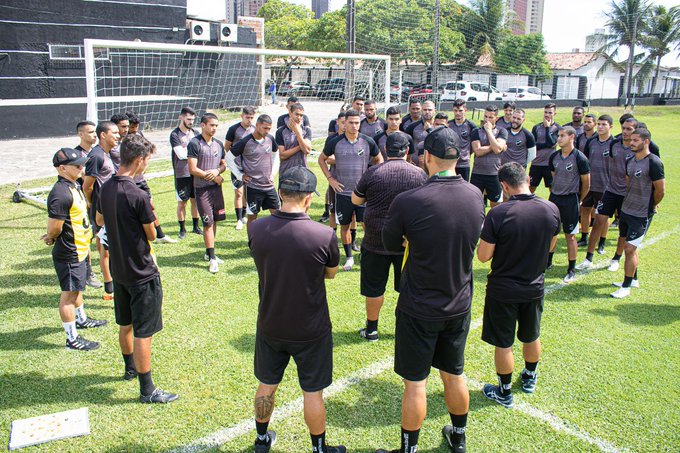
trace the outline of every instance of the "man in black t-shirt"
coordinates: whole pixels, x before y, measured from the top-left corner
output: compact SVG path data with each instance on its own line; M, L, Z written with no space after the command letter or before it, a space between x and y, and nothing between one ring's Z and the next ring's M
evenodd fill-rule
M396 252L404 250L405 256L396 313L395 354L395 372L404 379L405 390L402 402L401 451L417 451L419 432L426 413L426 383L432 367L438 368L444 385L444 395L453 425L444 426L443 433L449 446L455 451L465 451L465 430L469 405L469 394L463 373L465 343L469 329L473 282L472 263L484 216L483 198L479 190L454 173L460 150L459 138L449 127L437 127L425 137L423 161L430 177L425 185L396 196L388 212L388 219L382 234L385 250Z
M544 106L544 111L543 122L536 125L532 128L536 146L536 156L531 165L529 173L530 179L530 188L533 194L543 179L546 188L550 188L552 184L552 176L548 164L548 160L555 150L555 147L560 126L554 120L556 113L556 104L551 102Z
M381 232L387 220L387 212L393 200L398 194L423 185L428 177L422 169L405 161L412 142L406 133L395 131L387 136L385 147L387 162L370 168L362 175L352 194L352 204L357 205L366 204L364 223L365 234L361 247L361 293L366 299L366 312L367 316L366 327L359 331L360 336L369 341L378 341L378 321L391 266L393 269L395 291L399 291L399 283L403 258L403 253L384 250L381 238ZM392 117L400 119L398 113Z
M255 114L255 108L247 106L242 109L241 117L241 121L231 126L228 130L226 134L224 145L226 152L230 149L232 145L238 142L244 137L254 132L255 128L253 122ZM232 187L234 190L234 206L237 222L235 228L237 230L242 230L244 223L247 222L246 204L243 181L239 180L232 172L231 174ZM236 163L240 166L242 160L238 159ZM288 113L284 117L288 118Z
M375 101L371 99L365 101L364 108L365 117L362 120L360 124L360 133L373 138L387 129L387 125L384 119L377 116L377 105Z
M363 111L366 99L366 98L360 95L356 95L348 109L346 105L342 107L341 111L345 112L349 110L353 110L360 113L360 121L365 117ZM337 121L338 120L334 119L329 122L328 132L328 136L332 136L341 135L342 133L338 131L338 126Z
M422 106L420 101L416 99L410 99L409 104L409 113L403 117L400 126L400 130L403 131L411 124L420 120L422 116Z
M534 393L537 380L536 370L540 356L540 322L543 309L544 285L544 272L547 264L548 254L560 231L560 217L558 208L553 204L535 196L529 189L529 181L523 166L515 161L502 165L498 174L507 201L489 211L484 222L477 254L481 262L492 260L486 288L482 339L495 347L495 362L499 385L486 384L483 389L483 395L508 408L513 407L513 397L511 391L514 360L512 349L516 327L518 339L522 342L525 367L521 374L522 390L527 393Z
M102 186L97 215L97 224L106 224L110 257L111 270L114 280L115 294L114 303L116 322L120 327L119 340L125 364L124 379L130 380L137 376L140 384L140 403L167 403L177 399L178 395L166 392L154 386L151 374L151 336L163 328L161 312L163 294L160 277L151 243L156 239L155 219L150 200L146 193L135 184L134 177L145 171L155 146L139 135L130 135L121 142L121 166L117 174Z
M254 398L256 429L255 452L268 452L277 435L267 427L274 409L275 393L292 356L297 365L299 382L304 395L304 412L314 451L321 453L345 453L345 446L328 446L325 441L326 417L322 391L332 383L333 354L332 333L324 280L334 278L338 270L339 256L336 237L331 229L311 220L307 214L316 190L316 177L308 168L298 166L288 169L280 178L279 193L283 202L282 207L270 216L254 222L250 227L249 246L258 271L260 300L255 343L255 376L260 382Z
M92 350L99 348L99 343L87 340L77 333L77 329L93 328L105 325L108 321L101 321L86 317L84 309L83 298L88 276L88 268L89 248L92 236L92 230L89 222L86 199L77 181L82 175L87 158L75 149L62 148L53 156L53 164L59 175L58 180L49 193L47 203L49 217L46 234L41 239L48 245L53 245L52 253L55 270L61 287L61 294L59 302L59 312L66 335L66 349L77 350Z

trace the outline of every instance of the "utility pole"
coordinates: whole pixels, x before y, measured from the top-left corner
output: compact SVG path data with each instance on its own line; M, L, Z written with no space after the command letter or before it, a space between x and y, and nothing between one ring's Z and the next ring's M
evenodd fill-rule
M433 94L437 93L438 81L439 61L440 27L440 0L435 0L434 44L433 46L432 69L432 75L431 79L432 87L432 92Z
M347 0L346 34L346 52L352 54L356 53L356 29L355 25L356 7L355 0ZM350 59L346 59L346 78L345 93L347 102L351 102L354 92L354 60Z

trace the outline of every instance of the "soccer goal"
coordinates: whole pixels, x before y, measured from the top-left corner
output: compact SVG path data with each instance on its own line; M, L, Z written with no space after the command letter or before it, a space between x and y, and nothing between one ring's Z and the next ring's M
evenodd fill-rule
M297 96L304 102L350 101L355 94L376 100L380 107L386 108L390 101L390 81L391 61L388 55L376 55L274 50L257 48L193 45L84 39L87 98L87 118L92 121L108 119L114 113L134 111L147 127L160 128L173 126L182 107L190 106L200 113L213 109L239 109L245 106L258 106L272 101L269 89L272 82L276 83L277 94L283 103L288 96Z

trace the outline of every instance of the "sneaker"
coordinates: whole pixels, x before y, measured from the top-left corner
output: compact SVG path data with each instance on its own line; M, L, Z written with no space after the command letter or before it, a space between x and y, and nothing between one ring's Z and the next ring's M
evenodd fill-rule
M81 323L76 320L76 325L77 329L82 329L95 328L104 326L109 322L106 320L98 320L87 317L85 321Z
M254 445L254 449L255 453L269 453L270 449L276 442L276 434L273 430L268 430L267 433L268 438L267 443L263 444L258 444L257 439Z
M223 260L216 256L215 259L216 260L218 264L223 264L224 262ZM204 259L205 261L209 261L211 260L209 256L206 254L204 254Z
M534 393L537 382L537 376L538 376L537 372L534 372L533 375L528 374L526 369L522 371L521 376L522 383L521 387L523 392L528 393Z
M611 272L616 272L619 270L620 264L620 262L621 261L612 259L610 262L610 264L607 269L607 270Z
M563 282L566 283L570 283L574 281L576 277L575 270L569 270L567 274L563 279Z
M640 287L639 280L637 279L633 279L630 287L633 288L638 288ZM620 288L622 287L622 282L615 282L611 284L614 286Z
M351 247L354 252L360 252L360 246L355 243L352 243L352 247Z
M90 341L79 335L75 340L71 341L67 339L66 342L66 350L79 350L86 351L98 349L100 345L98 342Z
M619 225L619 219L617 218L611 223L610 227L613 228L617 228Z
M483 388L482 392L485 397L489 399L497 402L503 406L507 408L512 408L514 403L513 402L513 394L502 395L498 386L490 384L485 384Z
M328 214L323 214L319 220L319 222L323 223L327 223L329 220L330 215Z
M179 397L179 395L171 393L164 391L159 388L156 388L151 395L140 395L140 403L168 403L177 400Z
M359 330L359 335L364 339L370 342L374 342L378 341L378 332L376 331L368 332L366 328L363 328Z
M605 248L604 244L599 246L598 245L597 252L599 255L603 255L607 252L605 252Z
M247 216L244 216L242 219L243 223L246 224L248 223L248 219Z
M154 242L159 243L165 243L172 244L177 242L177 240L171 238L170 236L166 235L161 238L157 238Z
M195 227L197 228L193 228L192 233L203 236L203 230L199 227Z
M579 270L585 270L589 269L593 266L593 262L587 259L583 259L585 260L583 261L576 266L576 269Z
M457 438L454 443L454 430L453 425L446 425L442 430L442 434L451 450L452 451L458 453L465 453L466 449L466 442L465 433L459 436L455 436Z
M353 257L349 257L346 261L342 268L342 270L347 272L352 270L354 264L354 260Z
M91 287L97 289L102 287L103 285L97 278L94 274L90 274L87 278L86 284Z
M235 229L238 231L242 230L244 226L242 220L238 220L235 226Z
M577 244L578 247L583 247L588 245L588 239L582 239L578 241Z
M630 295L631 288L629 287L625 288L621 286L618 290L610 294L610 297L619 299L624 298Z
M129 381L132 380L138 376L138 374L136 370L134 369L126 369L124 373L123 378L125 381Z
M178 238L181 240L185 239L187 236L187 232L184 230L183 230L179 232Z
M105 293L102 297L103 300L106 301L112 301L114 298L114 294L112 293Z
M345 446L344 445L332 446L328 446L327 444L327 452L330 453L346 453L347 450Z
M209 262L209 271L214 274L215 272L216 274L219 270L219 261L218 263L217 259L211 259Z

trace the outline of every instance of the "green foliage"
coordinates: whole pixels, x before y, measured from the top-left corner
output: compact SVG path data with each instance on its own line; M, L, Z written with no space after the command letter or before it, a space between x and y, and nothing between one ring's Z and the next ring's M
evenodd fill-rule
M346 49L346 7L342 9L326 13L314 22L312 29L308 33L305 50L331 52L344 52Z
M262 6L258 12L258 17L263 17L265 20L265 39L266 47L274 49L297 50L304 49L307 42L307 36L313 25L314 20L312 12L308 8L298 5L294 5L283 0L270 0Z
M536 33L525 35L509 35L501 42L494 56L494 61L497 68L504 72L524 74L533 74L550 75L551 71L546 58L546 52L543 41L543 35Z

